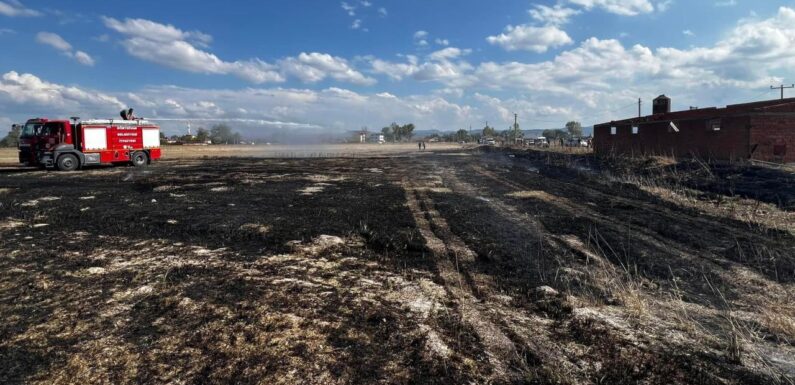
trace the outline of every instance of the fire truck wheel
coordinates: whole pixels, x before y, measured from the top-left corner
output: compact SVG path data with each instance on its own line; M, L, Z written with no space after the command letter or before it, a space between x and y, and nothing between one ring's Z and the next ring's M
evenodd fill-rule
M64 154L59 157L57 161L57 169L61 171L76 171L79 165L79 162L76 156L71 154Z
M148 158L146 153L142 152L135 152L132 156L132 162L135 167L143 167L147 165L148 163Z

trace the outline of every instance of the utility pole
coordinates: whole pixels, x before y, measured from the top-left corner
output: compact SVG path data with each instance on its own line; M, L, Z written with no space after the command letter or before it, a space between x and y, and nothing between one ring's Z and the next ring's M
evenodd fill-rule
M642 116L642 101L640 97L638 100L638 117L641 118Z
M778 87L772 86L770 87L772 91L773 90L780 89L781 93L781 98L783 101L784 97L784 89L790 89L795 88L795 84L793 84L790 86L784 86L783 84Z

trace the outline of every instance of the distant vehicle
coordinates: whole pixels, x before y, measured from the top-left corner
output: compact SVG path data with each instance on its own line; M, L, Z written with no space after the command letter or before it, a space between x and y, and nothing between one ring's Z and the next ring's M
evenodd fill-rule
M589 146L588 141L585 140L581 138L571 138L564 142L564 146L569 147L587 147Z
M72 118L72 120L53 120L35 119L27 122L32 124L32 128L26 132L26 147L20 146L19 159L23 164L45 168L53 167L62 171L74 171L86 165L113 164L127 163L138 167L142 167L161 157L160 140L160 128L142 119L126 119L90 120L78 122L79 118Z
M482 138L481 140L481 144L487 145L490 146L496 146L496 140L493 138Z

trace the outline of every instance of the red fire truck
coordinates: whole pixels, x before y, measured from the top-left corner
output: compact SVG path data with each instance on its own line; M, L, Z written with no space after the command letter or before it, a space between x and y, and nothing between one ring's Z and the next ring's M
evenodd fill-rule
M142 167L161 157L160 140L160 127L141 119L123 120L110 119L106 120L88 120L77 123L78 117L71 120L53 120L39 119L34 121L41 124L37 128L34 124L30 150L34 153L32 163L30 154L23 154L23 149L20 145L20 162L43 167L53 167L63 171L72 171L87 165L130 163L137 167Z

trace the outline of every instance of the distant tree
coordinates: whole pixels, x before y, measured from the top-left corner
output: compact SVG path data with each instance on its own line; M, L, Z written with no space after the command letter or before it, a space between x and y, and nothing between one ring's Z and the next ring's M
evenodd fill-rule
M209 137L213 144L224 144L235 143L235 139L239 140L239 136L237 137L230 127L224 124L218 124L213 126L210 130Z
M497 133L495 129L494 128L487 125L483 128L482 132L482 136L485 137L493 137L497 136Z
M393 140L396 142L402 141L402 135L401 128L397 123L393 122L389 127L390 127L390 132L391 130Z
M383 127L381 131L384 136L385 141L390 142L396 141L394 135L392 131L392 127L390 126L386 126L388 127Z
M578 137L576 138L582 137L583 133L583 131L581 123L576 121L571 121L567 123L566 124L566 130L567 130L570 137Z
M410 141L414 135L415 125L411 123L401 126L401 128L402 132L405 139Z
M197 131L196 135L195 140L200 143L205 143L210 137L210 132L201 126Z
M554 129L552 130L544 130L542 134L545 138L547 138L550 142L562 139L566 139L570 137L568 132L561 129Z
M22 125L13 125L11 130L9 132L6 137L0 140L0 147L17 147L19 142L19 136L22 129Z
M454 141L457 142L469 141L470 139L468 131L464 129L460 129L455 133L454 137Z
M382 129L382 133L385 135L385 139L389 140L390 139L397 142L405 141L410 140L414 135L415 125L411 123L402 126L397 124L394 121L391 125Z
M161 141L167 139L167 136L161 131L160 130L159 136Z

